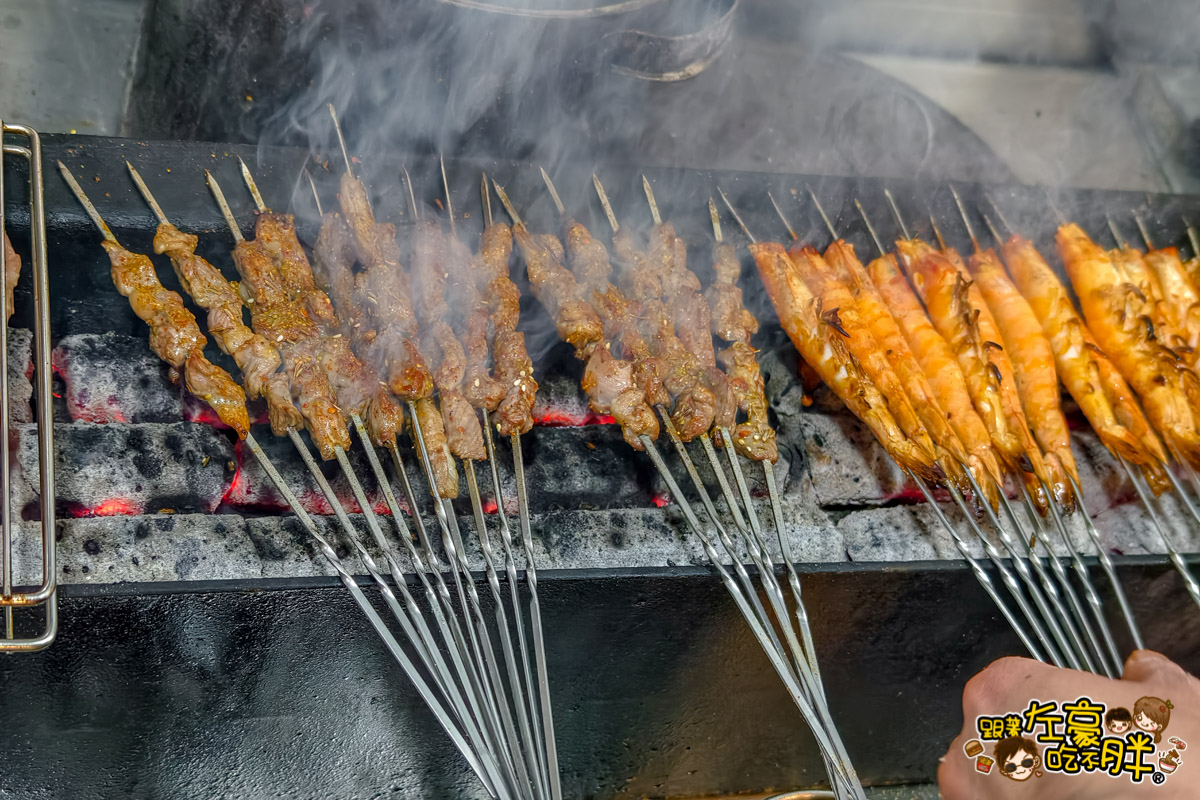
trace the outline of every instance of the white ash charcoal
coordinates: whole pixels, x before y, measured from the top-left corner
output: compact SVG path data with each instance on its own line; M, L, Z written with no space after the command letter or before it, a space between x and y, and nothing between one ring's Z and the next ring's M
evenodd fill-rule
M849 559L856 562L887 562L962 559L953 537L941 524L933 510L924 502L913 505L903 505L855 511L847 515L839 521L837 527L843 538ZM959 509L951 503L941 503L941 510L968 544L968 551L977 558L985 557L982 546Z
M790 441L798 439L796 445L804 455L804 467L810 478L817 502L823 506L875 505L911 495L917 491L880 445L866 426L851 415L830 415L805 413L786 418L781 427Z
M8 384L10 421L14 423L33 422L31 402L33 394L32 331L21 328L9 328L7 333L8 341Z
M312 514L331 515L334 509L299 456L289 437L274 437L267 428L260 427L255 430L255 437L305 510ZM225 504L248 511L278 513L288 509L287 503L248 448L243 448L241 454L241 470L224 498ZM361 444L356 443L346 454L363 487L371 507L378 513L386 513L387 506ZM359 507L351 487L337 461L321 462L315 448L309 443L309 450L347 513L358 513ZM376 451L388 474L392 476L390 453ZM414 486L422 500L429 497L423 477ZM416 480L418 475L411 471L416 465L415 456L410 458L410 480ZM393 481L398 500L403 500L398 481Z
M53 367L64 383L63 396L72 420L78 422L104 423L121 422L174 422L184 418L181 387L171 384L167 376L168 367L150 351L145 339L112 333L65 336L52 353Z
M60 516L100 516L118 514L153 513L165 508L177 511L212 511L218 507L233 477L236 465L233 445L227 436L208 425L187 423L126 425L122 424L96 425L75 423L54 425L56 507ZM13 484L13 501L27 519L37 514L37 433L33 424L18 427L17 459L20 472Z

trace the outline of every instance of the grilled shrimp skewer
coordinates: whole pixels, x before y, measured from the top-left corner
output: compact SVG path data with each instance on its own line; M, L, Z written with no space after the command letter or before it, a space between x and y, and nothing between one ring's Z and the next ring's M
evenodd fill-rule
M1036 568L1041 562L1035 551L1039 543L1044 550L1074 617L1063 616L1064 625L1085 661L1094 672L1098 664L1110 678L1120 673L1122 661L1107 623L1099 595L1091 581L1086 565L1075 548L1066 529L1063 514L1074 512L1078 504L1073 488L1079 484L1066 421L1061 411L1059 387L1051 349L1032 310L1012 283L994 250L981 248L970 219L956 189L951 185L951 191L973 248L969 266L981 296L994 317L1007 357L1010 361L1020 400L1037 438L1047 449L1043 459L1047 472L1062 481L1062 486L1046 487L1052 497L1047 506L1049 520L1039 512L1027 490L1024 498L1032 521L1043 533L1034 540L1031 554ZM1058 533L1060 542L1070 555L1085 591L1092 614L1090 619L1061 562L1051 547L1048 524ZM930 217L941 248L946 249L935 219ZM1048 595L1061 607L1052 584L1047 584ZM1093 619L1099 628L1103 646L1092 624ZM1079 630L1085 635L1089 651L1081 640Z

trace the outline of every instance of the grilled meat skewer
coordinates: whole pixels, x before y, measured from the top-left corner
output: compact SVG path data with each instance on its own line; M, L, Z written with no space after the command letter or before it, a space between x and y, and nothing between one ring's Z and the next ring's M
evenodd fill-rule
M613 355L597 310L583 296L584 290L563 263L564 254L561 242L554 235L530 233L513 206L502 186L494 182L498 197L513 221L512 234L522 254L534 295L546 308L554 320L559 338L573 345L577 357L587 362L581 386L589 398L591 408L598 413L610 413L622 429L623 437L630 446L638 450L645 449L640 437L657 438L659 430L658 420L646 399L644 390L633 380L634 365Z
M85 195L77 182L62 162L58 162L61 173L105 237L102 244L110 259L112 279L118 291L128 299L135 314L150 327L150 348L170 366L171 381L178 381L181 375L189 392L203 400L243 439L249 434L250 423L243 389L223 370L204 357L203 348L207 342L194 317L184 306L180 295L163 287L148 256L132 252L121 246Z

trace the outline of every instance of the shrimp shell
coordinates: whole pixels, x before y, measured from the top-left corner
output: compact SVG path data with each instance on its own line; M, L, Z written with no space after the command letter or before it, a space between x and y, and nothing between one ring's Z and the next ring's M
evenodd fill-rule
M1184 368L1169 350L1156 342L1144 322L1146 303L1137 299L1128 285L1121 282L1111 259L1074 223L1060 225L1056 235L1057 246L1080 301L1087 324L1098 345L1141 399L1151 423L1173 448L1195 465L1200 465L1200 441L1184 384L1182 372Z
M815 297L793 267L790 259L782 245L771 242L761 242L749 245L760 276L784 329L802 357L820 376L827 386L838 395L852 412L868 426L884 448L901 467L932 481L940 481L943 475L931 458L906 437L888 410L884 399L846 348L844 337L818 318Z
M913 356L919 364L946 419L968 453L967 464L995 508L998 502L996 487L1002 484L1002 473L986 426L971 402L965 380L952 350L933 325L899 269L895 256L889 254L871 261L867 269L870 279L903 335Z
M967 295L969 287L961 272L946 256L920 240L899 240L896 245L901 261L917 292L924 301L930 320L954 352L975 408L986 426L997 452L1009 466L1015 468L1027 457L1019 439L1009 428L1000 390L1004 375L991 367Z
M936 458L935 448L900 381L885 355L884 350L871 333L869 325L864 321L858 303L847 285L836 278L819 253L811 246L790 249L789 254L795 270L817 299L819 316L843 335L847 348L882 395L893 417L910 440L927 453L931 459Z
M1122 396L1131 396L1127 385L1091 340L1090 335L1057 275L1045 261L1030 240L1014 235L1005 242L1002 249L1004 260L1015 283L1037 319L1053 351L1058 376L1106 447L1113 454L1140 465L1151 463L1152 456L1138 436L1118 419L1114 406Z
M1158 302L1161 314L1170 326L1173 338L1169 344L1176 352L1181 354L1188 363L1194 365L1197 349L1200 345L1200 293L1189 277L1175 247L1146 252L1145 260L1157 278L1161 288L1161 298Z
M925 374L883 300L854 251L853 246L839 239L828 246L824 255L824 262L836 277L850 287L856 301L860 316L902 384L908 398L933 442L950 456L950 470L964 495L972 489L956 466L968 462L969 456L961 440L950 424Z
M1061 409L1061 398L1053 351L1030 305L1009 278L995 252L990 249L971 257L969 264L977 289L990 311L1004 343L1026 419L1044 453L1043 460L1047 481L1056 499L1067 508L1073 507L1074 496L1068 476L1078 484L1078 474L1070 444L1069 428Z

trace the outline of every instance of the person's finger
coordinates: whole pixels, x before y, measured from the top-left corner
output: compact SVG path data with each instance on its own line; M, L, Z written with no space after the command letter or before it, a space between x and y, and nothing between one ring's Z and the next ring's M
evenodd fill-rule
M946 800L965 800L973 796L969 783L972 778L973 762L963 756L962 747L965 739L960 735L951 743L950 748L939 764L937 772L937 784L940 796Z
M1124 680L1138 682L1161 682L1167 685L1185 685L1194 679L1179 666L1158 652L1147 650L1135 650L1126 660L1122 676Z

